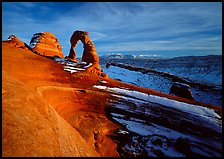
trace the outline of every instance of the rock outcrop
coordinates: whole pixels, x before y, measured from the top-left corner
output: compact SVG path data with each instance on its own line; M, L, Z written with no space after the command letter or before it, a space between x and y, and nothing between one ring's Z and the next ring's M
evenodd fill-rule
M189 85L177 82L174 82L172 86L171 87L170 92L171 94L175 94L177 96L189 99L194 100L194 98L190 89L190 86Z
M88 35L88 32L84 31L82 31L76 30L72 35L70 39L71 46L70 51L68 58L71 60L76 61L76 52L74 50L80 39L83 44L84 52L83 50L82 61L89 63L98 64L99 64L99 58L97 54L96 49L93 43L90 39Z
M69 124L63 119L60 116L38 93L31 89L25 84L10 76L10 75L3 71L3 77L2 81L3 85L2 90L3 90L2 95L2 150L2 157L50 157L61 156L68 157L87 157L100 156L91 146L90 147L78 132Z
M30 42L30 46L32 49L32 51L38 54L49 57L58 57L63 58L64 56L62 50L62 48L58 41L58 40L52 33L48 32L40 32L42 33L38 33L34 34Z
M119 156L116 150L117 143L112 140L111 135L113 131L119 127L108 119L105 114L104 109L106 101L110 97L109 95L94 91L92 87L93 83L97 83L102 78L86 72L80 75L78 72L74 77L71 73L64 71L62 66L50 59L33 53L32 50L17 48L8 44L7 41L2 44L2 71L3 75L2 82L2 150L2 156L40 156L38 157L49 156L65 157L72 156L90 156L94 157L101 156ZM99 137L93 137L96 132Z
M117 132L128 126L122 126L112 122L115 120L109 115L108 108L115 108L110 101L120 101L117 97L121 95L116 93L115 96L109 92L98 90L95 86L100 84L109 88L114 87L118 87L127 90L137 91L148 94L147 98L151 95L155 95L196 105L200 105L213 108L222 115L222 108L207 105L191 100L158 92L153 90L132 85L114 80L109 78L102 82L102 78L86 72L79 72L74 76L70 73L63 70L63 67L54 61L39 55L35 54L29 50L13 47L7 43L2 43L2 137L2 156L53 156L57 157L80 156L94 156L115 157L119 156L117 144L125 140L123 136L117 136ZM129 99L139 100L138 97L132 98L122 95L126 99L128 98L125 109L130 107L134 112L126 112L122 111L122 116L128 119L127 117L136 113L138 118L142 115L137 113L138 108L145 113L150 111L145 111L145 104L139 107L139 101L137 107L133 106ZM153 117L149 119L147 114L147 119L145 123L149 123L148 120L156 121L154 117L155 109L150 108L157 108L150 102L150 107L146 107L153 111ZM118 113L120 109L115 109L114 114ZM221 138L213 137L221 142ZM166 114L168 109L164 109ZM163 120L158 120L163 124ZM162 117L163 113L159 112ZM174 120L177 122L181 120Z
M20 40L14 35L10 35L6 41L3 42L7 42L9 45L14 46L18 48L24 48L28 49L30 47L28 45Z
M108 77L105 73L103 73L100 67L99 61L100 62L98 55L96 51L96 49L92 41L91 42L89 35L88 37L88 32L84 31L80 31L78 30L74 32L70 39L71 46L69 56L67 57L69 60L76 61L76 53L74 50L79 40L81 40L81 41L83 44L84 49L82 57L82 61L89 63L92 63L92 66L85 70L87 71L87 72L96 74L105 78L109 78Z
M82 61L84 61L88 63L99 64L99 58L97 54L96 49L93 43L90 39L88 35L88 32L84 32L83 35L82 37L81 35L81 39L80 39L84 46L84 50L82 58Z

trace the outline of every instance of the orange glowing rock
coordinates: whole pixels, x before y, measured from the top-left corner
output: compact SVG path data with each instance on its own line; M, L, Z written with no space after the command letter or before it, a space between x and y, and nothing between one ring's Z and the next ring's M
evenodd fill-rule
M30 46L32 49L32 51L36 53L44 56L53 57L58 57L63 58L64 56L62 50L62 48L58 41L58 40L52 33L48 32L40 32L42 33L38 33L34 34L30 42Z
M93 42L91 41L89 35L88 37L88 32L84 31L80 31L78 30L74 32L70 39L71 46L69 56L67 57L66 58L70 59L68 60L76 61L76 53L74 50L74 49L78 43L78 42L80 39L83 44L84 49L82 57L82 61L89 63L92 63L93 65L86 69L87 72L96 74L102 77L107 78L109 77L104 73L102 71L99 64L100 61Z
M11 35L9 36L7 41L3 41L6 42L10 45L13 46L14 46L18 48L27 48L28 50L28 45L20 40L14 35Z

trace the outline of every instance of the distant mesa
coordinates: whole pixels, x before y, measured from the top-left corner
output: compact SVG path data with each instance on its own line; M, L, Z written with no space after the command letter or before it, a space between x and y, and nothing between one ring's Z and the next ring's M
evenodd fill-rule
M42 33L38 33L34 34L30 42L30 46L33 52L34 52L40 55L51 57L57 57L64 58L61 45L60 45L58 40L52 33L48 32L40 32Z

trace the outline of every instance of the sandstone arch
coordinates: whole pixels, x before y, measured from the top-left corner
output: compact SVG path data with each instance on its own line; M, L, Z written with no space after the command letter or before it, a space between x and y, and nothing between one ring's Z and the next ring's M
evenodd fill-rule
M76 52L74 50L77 45L79 40L83 43L83 47L84 49L82 57L82 61L89 63L98 64L99 62L99 58L97 54L96 49L93 42L91 41L89 35L88 37L88 32L84 31L82 31L76 30L72 35L70 39L71 46L70 51L68 58L71 60L76 61Z
M72 35L70 39L71 46L69 54L69 56L65 58L69 59L67 60L71 60L75 62L76 62L76 53L74 50L77 45L79 41L80 40L83 44L84 52L83 50L82 61L83 61L87 63L92 63L92 66L86 69L87 73L88 72L94 73L103 77L106 77L107 75L101 71L101 69L99 63L100 62L99 59L98 55L96 51L96 49L93 42L91 41L87 31L82 31L76 30Z

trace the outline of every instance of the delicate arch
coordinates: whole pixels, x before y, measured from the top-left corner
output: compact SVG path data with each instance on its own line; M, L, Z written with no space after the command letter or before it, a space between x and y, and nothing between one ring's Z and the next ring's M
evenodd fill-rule
M83 47L84 49L82 57L82 61L84 61L88 63L99 64L99 58L97 54L96 49L93 43L90 39L88 35L88 32L84 31L82 31L76 30L72 35L70 39L71 46L70 51L68 58L74 60L72 61L76 61L76 52L74 50L77 45L79 40L83 43Z

